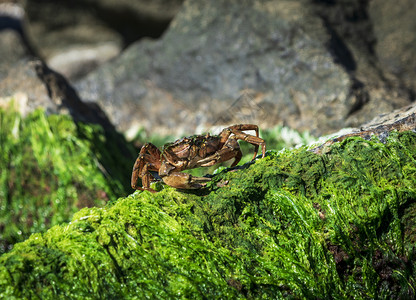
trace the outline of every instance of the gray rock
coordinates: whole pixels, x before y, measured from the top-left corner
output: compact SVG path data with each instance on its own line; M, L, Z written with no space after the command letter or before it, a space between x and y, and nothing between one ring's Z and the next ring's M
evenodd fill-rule
M0 39L1 43L0 52L0 79L3 79L8 74L9 68L23 58L27 56L26 49L22 44L20 36L15 30L9 29L0 30Z
M100 101L107 113L120 130L125 131L131 127L143 126L152 131L181 134L195 131L198 126L210 126L216 123L251 122L260 123L264 126L282 123L296 127L312 123L318 115L328 111L333 115L328 118L340 119L338 106L343 106L347 98L349 78L343 68L334 64L321 39L328 39L319 20L303 13L300 2L256 2L218 1L211 3L200 1L187 1L162 39L158 41L144 41L134 44L117 60L104 66L76 85L82 98L86 100ZM251 107L257 108L249 116L237 121L236 117ZM314 107L314 118L304 118L298 117ZM315 28L314 35L305 37L306 25ZM238 98L245 89L252 90Z
M46 62L53 69L58 71L63 75L70 80L75 80L84 76L93 70L101 64L117 56L121 50L118 44L111 42L107 42L105 43L88 45L72 46L68 46L64 49L60 49L58 53L49 57Z
M169 0L147 1L125 0L116 1L108 0L83 0L67 1L63 0L47 1L27 0L25 6L29 25L28 30L31 41L39 54L47 63L57 71L65 75L69 80L74 80L85 75L104 61L111 59L120 53L122 49L132 42L144 36L159 37L169 23L181 4L183 0ZM75 53L78 59L74 60Z
M327 45L330 52L333 56L334 62L342 65L349 75L352 81L351 88L352 100L348 116L345 121L344 127L358 126L374 117L380 113L388 112L406 105L415 100L414 91L408 88L399 74L391 72L391 66L381 60L380 54L398 57L405 55L404 48L391 46L395 44L402 44L404 40L397 36L395 40L389 40L393 43L388 48L385 41L391 30L392 24L395 32L412 31L414 26L409 20L408 15L415 16L416 8L412 0L400 0L400 2L389 0L376 3L366 0L364 1L316 1L312 7L316 15L320 17L331 37ZM403 5L408 10L403 18L397 14L397 7ZM405 50L407 51L416 51L415 47ZM395 18L394 24L390 21Z
M38 77L35 68L35 62L28 57L26 57L9 66L8 70L0 81L0 106L6 106L12 103L18 111L20 111L23 116L37 108L41 107L49 113L58 113L58 105L52 101L45 85Z
M348 126L357 126L380 113L409 104L411 100L409 94L397 85L389 84L395 80L386 79L370 46L375 42L373 32L365 35L372 22L367 13L368 2L355 1L333 5L329 2L289 1L237 1L217 0L213 2L201 1L186 1L164 36L159 41L143 40L132 45L117 59L103 66L75 84L83 100L99 102L118 129L125 132L143 127L152 132L181 134L197 132L215 125L250 122L266 127L282 124L301 130L308 130L317 135ZM349 21L356 15L356 22Z
M76 92L63 76L47 67L45 63L35 58L25 57L20 60L9 67L8 71L5 77L0 80L0 106L9 106L11 103L20 111L23 116L38 108L43 108L47 114L70 114L75 121L81 121L87 123L100 124L107 130L114 130L112 125L99 107L93 103L85 103L80 100Z
M105 136L105 143L110 144L110 148L115 147L126 157L134 158L133 154L124 137L117 132L105 114L98 105L81 101L76 92L65 77L49 68L43 61L36 57L25 34L24 17L24 12L18 3L0 3L0 49L0 107L9 107L13 105L23 116L37 108L42 108L49 114L69 114L77 125L79 121L85 123L102 125ZM106 166L105 162L100 163L102 169L111 174L112 170L111 166Z
M153 2L147 6L142 2L123 1L119 2L88 0L74 3L74 10L65 14L57 1L47 6L30 1L26 7L30 11L31 39L27 38L21 25L22 11L0 3L0 28L3 21L18 20L16 28L0 30L0 102L15 97L29 109L41 106L52 112L72 110L63 99L80 99L100 104L118 129L132 137L141 126L152 132L181 135L205 131L211 127L234 123L255 123L265 128L279 124L302 130L308 130L317 135L334 131L344 127L356 127L381 113L388 112L411 103L416 96L415 77L416 70L411 54L415 52L414 21L412 17L416 12L412 0L400 0L400 7L396 7L391 0L376 4L369 1L308 1L304 0L282 1L236 1L216 0L209 2L200 0L186 1L167 31L159 40L143 39L127 48L121 56L107 63L86 77L76 81L79 97L65 79L42 64L47 69L60 78L57 82L58 90L64 88L66 96L56 97L34 67L28 54L36 54L30 42L36 42L36 48L50 49L47 62L70 78L78 78L103 62L114 57L126 41L120 42L120 32L113 36L116 27L107 27L102 21L112 17L103 12L114 12L115 19L121 22L120 16L126 16L125 21L146 16L151 25L169 23L181 1L170 0ZM84 11L98 4L99 19L90 19ZM51 24L58 30L54 33L46 30ZM70 60L82 56L82 60Z
M40 107L44 109L48 114L57 113L67 113L71 115L75 121L82 121L88 123L93 123L102 125L107 130L114 130L112 125L98 106L93 103L85 103L80 100L76 92L64 77L58 73L53 71L43 62L39 59L35 57L26 36L24 28L24 12L19 4L9 3L4 4L0 4L0 45L0 54L1 58L0 63L0 107L4 107L12 105L24 115Z
M398 1L388 0L381 5L375 1L371 1L369 5L369 10L371 17L374 21L374 31L377 41L375 48L376 55L380 62L381 68L386 72L392 73L397 79L396 85L401 85L409 90L412 95L412 100L415 100L416 82L416 62L415 58L416 40L416 2L412 0L396 0Z
M12 103L23 115L38 107L42 107L49 111L57 111L56 105L52 102L44 85L39 79L34 68L31 50L26 39L23 23L24 17L24 10L19 4L11 3L2 3L0 6L0 22L1 26L0 35L0 106L7 106Z
M335 143L340 142L350 137L360 137L367 140L377 137L382 143L386 143L392 131L396 131L400 132L407 131L411 131L416 132L416 104L412 104L389 113L379 115L369 122L363 125L359 128L351 128L342 130L342 133L333 134L331 139L323 137L320 139L327 139L324 143L317 142L318 146L311 149L312 152L321 154L329 152L330 148L329 146Z
M24 12L21 6L13 3L0 3L0 39L1 43L0 50L0 79L5 77L11 65L12 65L28 55L28 50L23 40L23 29L21 23L21 21L24 15Z
M44 62L35 56L36 55L30 45L25 32L25 18L23 8L17 3L0 3L0 47L0 95L0 107L4 107L12 105L24 115L38 108L42 108L49 114L65 113L70 114L75 121L80 121L102 125L104 129L110 132L114 131L114 128L100 108L94 103L84 103L78 96L76 92L65 77L49 68Z

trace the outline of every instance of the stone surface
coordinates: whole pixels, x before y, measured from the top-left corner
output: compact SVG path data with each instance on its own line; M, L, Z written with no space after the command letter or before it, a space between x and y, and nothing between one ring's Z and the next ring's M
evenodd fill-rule
M398 35L388 41L386 39L392 29L396 32L405 32L412 31L414 26L408 17L398 17L397 10L391 7L405 7L409 10L405 15L414 15L416 10L412 0L401 0L399 5L396 1L388 0L375 4L370 1L329 1L315 2L314 7L315 14L319 16L325 25L326 29L331 36L328 45L328 49L333 56L334 62L343 66L352 80L351 93L358 96L352 103L344 126L357 126L368 121L380 113L385 113L406 105L415 100L414 91L408 88L400 74L392 72L392 65L382 59L383 55L398 57L407 56L406 52L416 50L412 48L406 49L399 47L394 47L395 44L403 44L404 40ZM384 15L379 14L382 10ZM391 22L394 18L396 22Z
M414 58L416 43L416 20L415 16L416 12L416 2L411 0L403 0L393 1L384 1L383 5L379 5L375 2L371 1L369 7L370 16L374 21L373 29L377 40L375 47L375 53L380 62L380 65L383 70L390 72L397 77L397 83L408 89L412 95L412 99L415 100L416 82L416 62Z
M136 1L127 0L117 1L100 0L52 1L36 1L28 0L25 5L31 41L39 53L51 67L73 80L85 75L101 63L110 59L119 54L130 43L145 36L157 38L164 31L181 4L182 0ZM73 60L74 51L78 51L78 60ZM105 44L112 49L102 49Z
M409 0L400 0L400 8L388 1L374 5L369 1L247 1L186 1L176 16L181 1L156 1L147 6L142 2L76 1L70 11L60 2L28 2L25 7L29 14L27 18L23 17L23 9L9 3L0 7L0 26L7 22L10 26L0 32L2 43L0 67L0 97L9 99L14 95L32 108L43 105L53 113L60 102L43 92L38 97L33 80L37 80L28 62L32 59L26 54L45 57L49 68L58 70L75 85L78 100L99 103L117 129L132 136L142 127L149 133L182 135L211 130L212 126L221 126L236 123L257 123L263 128L278 125L285 125L300 130L309 130L315 135L332 132L345 127L357 127L381 113L386 113L409 104L415 99L415 69L411 54L416 51L413 34L415 5ZM122 47L129 45L140 33L129 34L122 31L134 21L148 25L140 27L158 40L143 39L131 45L117 57ZM162 37L161 23L167 25L174 15L175 19ZM82 76L112 57L110 61L86 77ZM22 19L29 19L29 26L22 26ZM42 47L49 51L38 51Z
M52 69L59 70L62 75L71 80L74 80L87 74L103 63L115 57L119 54L121 49L114 43L111 42L101 43L101 44L85 46L85 45L74 46L63 49L58 53L48 58L47 63Z
M150 132L184 134L197 132L215 125L250 122L265 127L281 124L301 130L308 130L317 135L330 132L346 126L357 126L383 112L387 112L408 104L414 99L408 89L402 88L397 77L381 70L374 53L375 34L372 28L368 2L355 1L352 5L344 3L296 1L229 1L219 0L209 4L203 1L187 1L163 37L159 41L143 40L134 44L125 51L121 57L104 66L76 84L82 99L99 102L120 131L144 127Z
M389 113L379 115L369 122L363 125L359 128L353 128L345 129L338 133L333 134L333 137L324 143L312 149L313 152L318 153L324 153L328 150L330 145L344 140L349 137L360 137L369 140L376 136L381 142L386 143L388 138L393 131L403 132L404 131L411 131L416 132L416 104L412 104ZM325 140L325 137L320 138Z
M23 26L24 12L23 8L17 3L0 3L0 66L0 106L7 106L13 99L15 105L23 115L37 107L42 106L47 110L51 109L53 105L51 102L46 89L37 77L33 65L31 65L31 50L28 46Z
M24 12L21 6L13 3L0 3L0 74L0 80L5 77L11 66L28 55L28 50L22 38L23 31L21 23L21 19L23 18Z
M73 117L75 121L82 121L88 123L101 124L104 128L112 130L112 125L99 107L93 103L85 103L80 100L76 92L70 85L64 77L50 69L41 61L33 58L25 57L14 64L9 68L6 76L0 80L0 106L6 106L12 101L14 101L18 110L24 115L31 112L37 108L41 107L49 114L57 114L62 113L69 114Z
M31 47L26 35L24 23L24 11L18 3L0 3L0 40L2 47L0 47L0 54L2 58L0 62L0 106L8 106L12 101L23 116L41 106L48 114L55 113L69 113L75 121L82 121L87 123L100 124L106 129L112 131L114 128L100 108L95 103L85 103L81 101L76 92L69 83L65 77L49 68L43 61L35 57L35 53Z
M24 58L9 67L5 77L0 80L0 105L5 106L11 101L15 101L19 111L24 115L39 107L43 107L48 113L58 113L58 105L52 101L44 84L38 77L36 73L34 62L28 58Z
M7 73L12 65L18 62L18 61L26 56L26 48L22 45L20 37L18 33L13 30L9 29L5 29L0 31L0 40L2 45L0 48L0 79L6 77Z

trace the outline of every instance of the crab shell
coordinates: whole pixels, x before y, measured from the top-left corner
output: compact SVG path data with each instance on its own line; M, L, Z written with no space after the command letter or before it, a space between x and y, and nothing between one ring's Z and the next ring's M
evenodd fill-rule
M234 158L233 167L239 162L242 156L238 140L243 140L254 145L255 149L253 159L256 157L259 146L262 146L262 157L264 157L266 148L264 140L259 137L257 125L249 124L232 125L226 128L218 135L196 135L189 137L185 137L174 142L166 144L161 151L155 146L150 143L145 144L142 148L136 161L133 168L131 184L133 189L144 190L155 192L150 186L150 182L155 179L151 172L158 172L158 174L166 184L181 189L197 189L205 186L210 179L205 177L196 177L186 173L181 173L181 171L198 167L208 167ZM255 130L256 136L250 135L242 132L246 130ZM137 182L140 177L142 183L142 187L137 187Z

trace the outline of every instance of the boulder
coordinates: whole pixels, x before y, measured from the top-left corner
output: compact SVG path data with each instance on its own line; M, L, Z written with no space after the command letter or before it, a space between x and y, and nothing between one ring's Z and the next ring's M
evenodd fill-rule
M0 80L4 79L7 75L9 71L9 68L15 64L20 60L26 57L27 53L27 49L23 45L21 41L20 36L14 29L4 29L0 31L0 40L2 45L0 48L0 55L3 59L0 59Z
M0 23L2 30L0 30L0 42L2 46L0 48L0 106L7 106L13 100L14 104L24 116L28 113L38 107L44 107L46 111L57 112L56 104L52 102L44 85L38 77L35 68L33 52L29 42L25 33L24 20L24 10L19 4L7 3L2 3L0 6Z
M208 130L215 126L234 123L257 123L263 128L283 125L318 135L331 132L344 127L356 127L381 113L386 113L409 104L415 99L414 69L411 57L414 47L412 36L414 22L411 16L415 8L410 0L401 0L401 8L393 9L390 0L376 6L367 1L334 2L330 1L313 2L302 0L277 2L273 1L254 1L232 2L221 0L208 4L203 1L187 1L181 7L181 1L165 1L148 4L124 1L117 4L90 0L73 6L77 19L56 3L41 3L27 2L29 39L18 22L22 45L6 47L6 65L25 53L18 50L25 48L32 54L40 52L48 64L61 70L64 76L76 82L76 87L82 100L99 103L119 130L132 137L143 128L149 133L184 135ZM12 83L24 73L24 62L15 68L3 67L2 78L8 77L0 92L3 97L19 93L11 91L24 83ZM147 34L123 34L123 21L146 22ZM142 39L129 47L116 59L121 50L135 40L139 37L150 36L159 40ZM41 105L52 111L56 110L51 103L37 96ZM20 39L16 35L13 42L10 37L3 37L6 46L16 44ZM82 76L110 58L114 59L82 79ZM22 11L9 9L2 9L14 15L22 16ZM174 16L175 17L165 34L161 34ZM48 18L54 11L60 18ZM10 33L3 30L2 37Z
M414 21L412 17L416 12L416 8L412 0L401 0L399 5L396 1L384 1L376 5L370 1L316 1L313 6L316 15L320 17L331 37L327 45L329 50L333 56L335 62L343 66L353 80L351 87L352 94L357 95L357 101L353 101L344 126L356 126L369 121L380 113L387 113L406 105L415 100L414 89L405 83L404 76L398 72L393 72L396 66L383 57L395 57L397 62L399 57L409 57L408 53L414 51L416 45L408 42L409 38L404 38L403 32L412 32L414 28ZM408 61L410 67L413 62Z
M384 70L377 59L375 48L377 33L373 30L372 7L367 1L355 1L348 3L298 1L232 1L218 0L213 2L199 1L186 1L166 32L159 40L142 40L132 45L118 58L106 64L75 84L83 100L99 102L118 129L124 132L130 129L137 130L142 127L150 132L182 134L202 131L215 125L235 123L255 123L266 128L280 123L300 130L308 130L317 135L330 132L348 126L358 126L379 114L407 105L413 100L411 91L402 85L400 78L388 70Z
M65 113L70 114L75 121L81 121L87 123L99 124L111 133L115 129L98 105L94 103L84 103L79 97L74 89L65 77L48 67L46 63L37 57L36 51L32 47L26 33L25 18L24 9L18 4L6 3L0 5L0 41L3 47L0 47L0 54L2 58L0 62L0 106L6 107L13 102L18 111L24 116L29 113L40 107L44 109L47 114L54 114Z
M29 33L31 41L41 56L50 67L72 80L82 77L102 63L115 57L129 44L145 36L157 38L161 35L180 6L182 0L146 1L133 1L129 0L115 1L90 0L62 1L35 1L29 0L24 4L27 15Z
M411 99L415 101L416 81L416 63L414 56L416 45L416 18L414 17L416 12L416 5L414 1L410 0L406 0L390 1L392 0L377 4L373 1L369 1L369 12L370 16L374 21L373 29L377 42L374 48L375 54L379 61L381 69L394 75L397 81L396 85L402 85L411 95Z
M398 132L411 131L416 132L416 104L412 104L389 113L379 115L359 128L350 128L342 129L340 132L331 134L332 138L330 139L326 136L320 138L315 144L320 145L312 149L313 152L318 153L322 153L328 150L328 146L342 141L350 137L359 137L370 140L375 138L386 144L388 138L392 132ZM327 140L323 144L319 141L322 141Z

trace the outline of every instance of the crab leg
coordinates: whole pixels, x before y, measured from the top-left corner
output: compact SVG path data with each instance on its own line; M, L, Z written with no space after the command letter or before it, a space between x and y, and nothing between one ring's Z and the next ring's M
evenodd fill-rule
M232 137L232 138L245 141L255 146L254 154L252 160L254 160L257 155L258 149L260 145L262 148L262 155L263 159L265 157L266 147L265 141L259 137L246 134L246 133L239 131L235 130L237 131L232 132L236 135Z
M150 183L154 178L149 171L158 171L161 165L160 160L160 152L158 148L154 145L149 142L142 147L133 167L131 181L131 188L138 190L148 190L154 192L154 190L150 188ZM140 177L142 181L142 187L137 186L137 182Z
M151 175L150 170L154 170L155 166L154 165L150 163L146 163L139 174L139 176L136 175L134 179L132 176L132 180L131 185L133 189L140 190L147 190L152 192L156 192L156 191L150 188L150 183L155 178ZM137 186L137 182L139 177L141 178L142 183L142 187Z
M230 159L235 158L234 162L232 163L232 167L238 164L242 157L242 153L240 149L238 148L234 149L227 147L224 148L205 158L200 160L197 162L198 166L205 167L211 166L221 162L224 162Z
M224 143L229 137L233 132L234 136L232 138L245 141L255 146L254 154L252 160L254 160L257 155L258 149L260 145L262 148L262 157L266 156L265 155L266 147L265 141L259 137L259 130L257 125L251 124L240 124L236 125L233 125L226 128L220 133L221 138ZM256 136L246 134L246 133L242 132L248 130L252 130L256 132Z
M249 130L254 130L256 133L256 137L259 137L259 130L257 125L251 124L240 124L236 125L233 125L228 127L227 129L229 129L234 133Z

